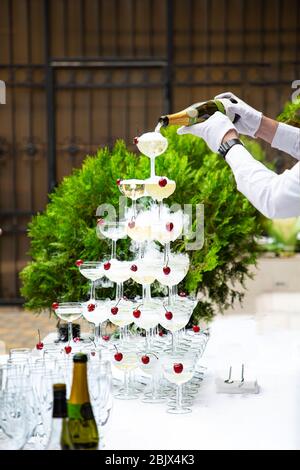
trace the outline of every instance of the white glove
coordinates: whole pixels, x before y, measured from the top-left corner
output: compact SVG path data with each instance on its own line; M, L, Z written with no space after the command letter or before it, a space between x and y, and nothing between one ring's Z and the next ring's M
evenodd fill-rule
M234 125L227 116L219 111L215 113L202 123L198 123L190 126L185 126L181 127L177 130L177 134L181 135L186 134L192 134L199 137L204 139L209 147L213 152L217 152L222 142L223 138L228 131L232 130L236 130Z
M241 117L235 123L236 128L240 134L246 135L254 137L260 125L262 117L262 113L256 110L230 92L226 92L215 96L215 99L222 99L227 98L226 102L224 102L226 113L235 114Z

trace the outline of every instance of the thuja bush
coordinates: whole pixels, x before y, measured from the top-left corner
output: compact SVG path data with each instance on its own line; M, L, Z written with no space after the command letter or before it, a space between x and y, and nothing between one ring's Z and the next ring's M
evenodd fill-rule
M170 143L166 153L156 160L156 174L165 175L176 181L176 191L166 202L193 205L203 203L205 208L205 242L201 249L189 252L191 264L189 272L179 288L189 293L197 292L200 299L192 317L195 322L201 317L209 319L215 314L231 306L236 299L241 301L244 293L236 286L243 283L249 275L249 269L256 261L259 250L254 238L261 232L258 213L238 191L231 170L223 159L210 151L202 140L189 135L178 137L175 128L164 132ZM75 170L60 183L50 196L50 200L44 212L34 216L27 231L31 241L30 255L32 260L21 272L22 287L21 292L25 299L25 308L38 312L51 310L52 301L77 301L87 298L89 286L74 264L77 259L90 260L101 260L109 258L110 242L96 237L96 209L102 202L118 206L120 193L116 183L117 178L148 178L150 170L149 160L128 150L123 141L117 141L112 150L100 148L95 156L87 156L81 168ZM118 242L118 254L121 259L132 259L129 239ZM125 285L125 295L131 297L141 293L141 286L129 280ZM245 142L259 159L265 158L258 143ZM181 239L172 244L172 250L184 252L188 240ZM107 297L114 294L110 288L99 287L96 295ZM153 288L153 295L159 294L161 287L157 282Z

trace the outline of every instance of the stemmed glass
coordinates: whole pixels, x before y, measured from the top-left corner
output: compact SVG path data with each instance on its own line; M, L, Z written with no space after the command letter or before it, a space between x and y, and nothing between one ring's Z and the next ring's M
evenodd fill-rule
M172 350L174 354L177 347L177 335L179 331L185 327L188 323L192 314L194 308L194 304L190 306L190 303L183 304L183 301L177 300L170 306L162 301L160 311L160 318L159 322L163 327L171 332L172 336Z
M26 414L26 403L24 399L24 396L20 389L16 390L17 389L11 390L11 389L0 392L0 399L1 403L0 410L1 435L0 442L0 450L19 450L23 448L28 438L29 430L28 416Z
M112 354L112 362L115 367L120 370L124 372L124 383L123 388L119 390L115 397L116 398L126 400L136 399L138 397L134 390L130 387L129 382L129 375L131 371L135 370L138 366L138 357L136 351L128 346L127 347L119 345L120 349L116 349Z
M163 285L168 286L169 293L168 302L170 306L175 301L177 290L177 285L183 280L187 273L189 268L189 259L188 255L184 254L169 254L167 260L159 271L157 275L157 280Z
M111 258L114 259L116 258L116 242L120 239L125 238L127 234L125 221L107 221L103 219L99 219L98 224L97 222L96 232L99 238L103 238L104 237L108 238L112 240L112 245Z
M139 366L142 371L147 374L151 376L151 385L150 392L146 392L143 397L142 401L146 403L161 403L165 401L165 397L162 396L159 392L159 386L158 381L161 371L161 360L158 351L152 350L150 353L147 349L146 351L142 351L138 354L139 358Z
M165 152L168 146L168 140L159 132L149 132L135 138L134 142L137 146L140 152L145 155L150 159L151 169L151 173L150 171L151 178L155 177L155 158Z
M118 185L120 190L123 195L131 199L132 201L132 209L133 213L132 222L133 222L137 215L136 202L141 197L145 196L145 184L144 180L132 179L128 180L122 180L118 182Z
M182 397L182 385L186 383L191 380L194 374L195 362L189 357L187 357L180 355L176 356L171 356L166 358L163 365L163 372L166 379L173 384L177 385L176 392L176 402L175 406L167 409L167 413L179 414L191 413L192 409L183 406Z
M57 307L55 309L55 314L62 320L67 322L68 324L68 343L74 343L73 339L72 322L78 320L82 315L82 306L80 302L66 302L62 303L59 303Z
M142 300L133 312L133 321L135 321L136 325L146 330L146 346L148 350L150 347L150 339L152 336L152 330L158 323L157 305L156 300L151 298L151 284L155 281L157 272L162 260L145 256L147 257L137 259L132 262L131 269L131 278L136 282L142 285Z
M94 339L97 347L100 346L101 324L107 320L108 318L107 306L108 300L104 299L106 300L89 301L82 303L82 314L85 319L90 323L94 324Z
M91 280L90 301L95 300L96 296L95 291L95 284L97 280L101 279L104 275L104 268L103 263L99 262L88 261L86 262L82 262L79 266L79 270L82 275L87 279Z

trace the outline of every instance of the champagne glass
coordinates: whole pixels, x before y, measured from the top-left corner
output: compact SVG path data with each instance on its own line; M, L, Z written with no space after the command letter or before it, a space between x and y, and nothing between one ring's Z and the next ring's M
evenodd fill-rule
M160 309L160 318L159 322L163 327L171 332L172 336L172 346L173 354L176 350L178 337L177 332L184 328L188 323L192 314L194 308L189 305L185 304L176 299L170 307L166 301L166 303L162 303L162 307Z
M21 450L27 441L28 433L28 422L26 414L26 403L23 395L20 390L6 390L2 392L0 397L1 399L0 415L1 429L0 450Z
M73 340L72 322L78 320L82 315L82 306L80 302L65 302L63 303L59 303L57 307L56 309L55 307L55 314L62 320L67 322L68 324L68 343L74 343Z
M101 324L108 319L107 304L108 300L92 300L82 303L82 314L85 319L90 323L94 324L94 335L96 346L100 346L100 338L99 334L101 331Z
M121 193L132 200L132 205L133 215L132 222L136 217L137 213L136 206L136 201L140 198L144 196L145 196L145 184L144 180L132 179L128 179L130 180L122 180L118 183Z
M116 301L123 297L123 283L131 278L131 273L130 269L131 263L128 261L122 261L115 259L111 259L109 263L109 268L107 264L106 267L108 268L105 272L108 279L116 283Z
M165 401L165 397L162 396L159 392L159 387L158 380L160 375L161 369L161 361L158 351L147 351L142 351L138 354L139 358L139 366L142 371L147 374L151 376L151 381L150 392L144 394L142 401L146 403L161 403Z
M150 158L151 170L151 178L155 176L155 159L160 155L165 152L168 146L168 142L166 138L159 132L148 132L134 139L134 142L137 146L140 152Z
M183 406L182 399L182 385L186 383L191 380L194 374L194 370L195 366L194 361L187 357L181 355L177 356L171 356L165 359L163 366L163 372L166 379L171 383L176 385L176 402L175 406L168 409L167 410L168 413L179 414L191 413L192 409Z
M119 327L120 331L120 339L122 340L127 339L126 328L129 325L133 322L132 317L133 302L126 298L120 298L117 300L112 300L108 301L107 305L108 311L108 318L110 322Z
M114 259L116 258L116 242L120 239L125 238L127 234L125 221L107 221L103 219L99 219L96 229L97 234L100 239L104 237L108 238L112 240L112 245L111 258Z
M104 267L103 263L99 262L88 261L86 262L82 262L79 266L79 270L80 272L85 278L90 280L91 282L90 301L95 300L96 296L95 289L95 284L97 280L101 279L104 275Z
M138 396L134 391L129 385L129 373L134 370L138 367L138 358L137 354L133 348L127 347L119 345L119 349L117 348L112 354L112 362L115 367L124 373L124 383L123 388L119 390L115 397L116 398L126 400L136 399Z
M189 268L189 258L187 254L169 254L167 259L163 266L157 274L157 280L163 285L168 286L169 294L169 305L172 305L176 297L177 289L177 285L183 280L187 273Z

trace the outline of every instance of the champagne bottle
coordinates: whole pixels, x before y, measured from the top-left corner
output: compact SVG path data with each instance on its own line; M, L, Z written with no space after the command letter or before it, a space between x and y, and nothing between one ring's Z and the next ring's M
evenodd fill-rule
M236 123L240 116L230 113L226 113L226 103L227 99L221 99L219 100L211 100L204 102L196 103L181 111L174 114L164 115L159 118L158 123L161 124L161 127L165 127L171 125L178 125L189 126L194 124L203 122L216 112L219 111L224 114L227 114L230 119Z
M47 447L47 450L72 450L72 446L69 433L68 426L67 413L66 390L66 384L53 384L53 398L52 427L50 436Z
M93 413L88 390L87 371L87 354L79 353L74 355L73 360L74 364L73 371L73 379L70 397L68 403L68 414L69 420L68 424L72 445L75 450L97 450L99 442L99 437L96 422Z

